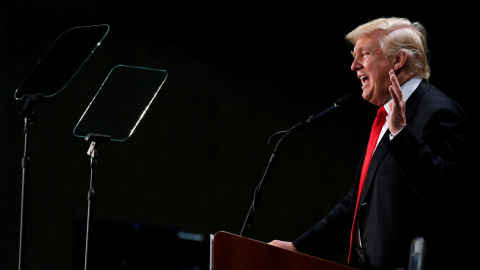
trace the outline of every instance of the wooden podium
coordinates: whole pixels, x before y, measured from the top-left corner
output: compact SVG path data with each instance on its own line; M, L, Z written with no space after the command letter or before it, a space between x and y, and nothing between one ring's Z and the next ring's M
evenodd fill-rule
M225 232L220 231L213 236L210 253L210 261L211 263L210 270L304 270L354 270L354 268L332 262L297 252L292 251L273 246L265 243Z

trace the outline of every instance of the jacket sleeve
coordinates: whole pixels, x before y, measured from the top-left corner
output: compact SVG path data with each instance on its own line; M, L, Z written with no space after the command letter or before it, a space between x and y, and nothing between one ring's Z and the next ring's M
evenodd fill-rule
M410 185L423 200L432 207L436 205L441 207L442 194L452 189L459 183L455 180L461 179L464 174L467 155L468 150L467 137L470 131L470 127L468 121L460 109L454 106L448 106L441 108L433 108L425 107L418 109L420 114L428 115L423 122L415 122L409 123L407 120L407 125L397 136L387 143L387 147L399 165Z
M296 251L320 258L329 259L343 252L349 248L351 225L353 221L353 216L349 210L353 193L353 188L322 220L292 242L297 249Z

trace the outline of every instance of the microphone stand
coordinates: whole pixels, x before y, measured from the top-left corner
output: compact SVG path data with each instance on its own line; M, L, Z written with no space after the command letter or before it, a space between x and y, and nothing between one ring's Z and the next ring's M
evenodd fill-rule
M87 211L86 236L85 249L85 253L84 270L87 270L88 252L88 244L90 229L91 209L92 203L95 198L95 191L93 187L95 166L97 163L98 150L97 152L98 147L97 143L110 141L111 137L107 135L92 134L88 134L85 138L86 141L91 142L87 153L90 157L90 185L87 198L88 202Z
M253 200L249 210L245 221L240 233L240 236L244 236L244 235L249 228L252 222L254 213L255 207L258 202L261 192L263 188L266 177L270 174L272 166L274 165L277 158L278 149L283 141L290 136L296 131L306 128L312 125L312 123L318 121L326 116L341 112L344 106L348 104L352 104L357 98L352 92L334 102L333 106L329 107L320 113L316 115L312 115L305 120L295 125L288 130L284 131L280 131L274 134L269 138L268 143L269 147L273 152L269 162L262 178L260 182L258 183L254 193ZM284 134L279 140L274 148L270 147L270 140L275 136L280 134Z
M26 222L24 217L27 207L26 203L25 196L27 181L27 168L29 164L30 160L28 153L28 135L30 128L34 125L32 119L34 114L32 109L35 101L41 101L44 97L44 93L40 94L29 94L22 96L22 100L25 100L25 103L21 110L20 115L24 117L24 153L22 159L22 182L21 195L20 218L20 227L19 246L18 269L21 270L24 268L25 239L24 235Z
M268 143L269 146L272 151L272 155L271 156L268 164L260 182L258 183L254 193L253 200L250 207L239 236L244 236L250 227L253 220L254 211L260 197L260 193L262 192L267 176L271 173L272 168L276 163L278 150L284 140L293 134L293 131L296 130L295 126L290 129L286 131L280 131L274 134L269 138ZM285 134L277 141L275 148L270 147L270 142L273 137L283 133Z

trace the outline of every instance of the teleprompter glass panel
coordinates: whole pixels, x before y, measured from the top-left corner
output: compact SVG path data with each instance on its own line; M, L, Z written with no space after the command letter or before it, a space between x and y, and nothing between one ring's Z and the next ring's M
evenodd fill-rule
M167 77L167 72L163 70L122 65L118 65L113 68L79 120L73 131L74 135L78 137L86 137L90 134L109 136L111 141L123 141L130 137L148 109Z
M101 25L96 25L71 28L60 35L16 90L14 96L15 99L20 100L24 99L25 95L32 94L43 94L44 97L51 97L57 94L65 88L103 40L109 31L109 26L105 24Z

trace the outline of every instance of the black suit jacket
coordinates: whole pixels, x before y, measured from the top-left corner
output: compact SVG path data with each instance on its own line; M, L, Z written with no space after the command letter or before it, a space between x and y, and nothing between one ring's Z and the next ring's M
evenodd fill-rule
M362 243L367 262L365 266L357 265L358 257L352 257L351 266L368 269L387 269L408 268L409 253L412 240L416 237L424 237L428 249L424 269L434 269L439 262L444 269L451 253L452 246L448 242L455 238L448 235L458 233L452 226L458 221L449 217L458 210L456 205L459 201L451 201L454 195L459 194L457 188L461 186L465 170L469 124L466 116L459 105L424 79L406 102L406 114L407 126L391 141L388 130L382 138L373 155L366 178L358 212L358 218ZM359 168L355 186L333 210L317 224L293 242L298 251L319 257L328 259L348 249L358 186Z

